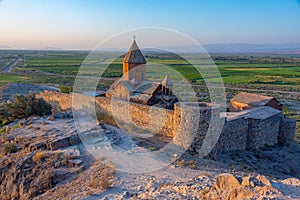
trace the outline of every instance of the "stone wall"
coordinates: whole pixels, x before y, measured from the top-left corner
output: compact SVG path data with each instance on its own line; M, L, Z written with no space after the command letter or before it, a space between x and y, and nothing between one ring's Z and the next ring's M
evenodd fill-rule
M114 100L106 98L96 98L96 102L97 106L99 106L101 110L109 114L114 117L118 124L121 125L125 122L143 129L149 130L155 133L160 133L167 136L173 137L174 131L174 119L173 121L174 113L172 110L166 110L166 109L133 103L129 103L126 101Z
M272 108L257 108L239 113L230 113L235 115L230 118L222 118L218 108L205 103L179 103L175 104L174 111L156 107L149 106L101 97L94 98L81 95L75 95L77 103L72 104L72 95L53 92L44 92L37 95L38 98L42 98L52 104L54 112L69 111L73 109L84 110L87 108L95 107L97 113L105 113L110 116L113 116L118 125L122 127L123 123L133 125L133 130L137 130L136 127L149 130L156 133L160 133L167 136L173 137L173 143L193 153L203 153L207 149L211 150L210 154L225 153L230 151L261 148L265 145L273 145L279 142L284 145L290 145L293 141L295 130L295 120L287 118L283 118L280 111L274 112ZM213 122L216 126L209 126L211 118L217 120ZM217 130L219 124L222 129ZM215 146L212 150L208 146ZM222 120L225 122L223 127ZM222 133L217 136L216 133Z
M174 117L177 131L173 139L174 144L175 144L189 150L189 152L194 153L199 153L203 142L208 130L210 124L211 116L212 112L211 111L212 107L208 104L198 103L193 103L188 104L180 103L176 103L174 109Z
M248 124L247 145L247 149L252 150L252 149L256 149L262 147L266 145L274 145L278 143L278 136L280 121L282 115L281 113L264 119L257 119L249 118L248 120Z
M246 148L247 141L248 125L248 120L243 117L242 117L231 120L230 119L226 119L222 132L218 141L217 147L217 151L221 153L224 153L232 151L241 150L245 150Z
M64 111L71 111L72 109L72 99L70 95L68 94L63 94L58 92L54 92L46 91L36 95L36 98L42 98L46 101L51 104L53 113L56 113Z
M225 119L220 117L220 113L217 107L214 107L209 104L201 103L190 103L186 104L182 103L176 103L174 111L175 126L177 126L177 131L173 139L173 143L186 149L191 153L199 153L205 156L212 157L219 153L224 153L237 150L245 150L246 146L248 129L248 120L243 117L232 119ZM205 152L204 148L210 149L210 152ZM219 131L215 126L219 125L220 127ZM206 141L206 146L204 145L204 141Z
M75 94L73 94L76 99L73 103L71 94L64 94L56 92L49 92L47 91L42 93L37 94L37 98L42 98L51 104L53 108L54 113L65 111L72 111L72 108L76 110L84 110L88 108L94 107L97 113L105 113L108 115L113 116L118 125L121 125L126 122L137 127L147 129L153 132L162 134L173 138L174 130L174 113L172 110L168 110L161 108L144 105L133 103L128 103L127 101L113 100L109 98L101 97L91 97Z
M294 140L296 129L296 120L291 118L286 117L282 117L280 121L280 127L278 137L278 143L285 146L290 146L290 147L294 145Z

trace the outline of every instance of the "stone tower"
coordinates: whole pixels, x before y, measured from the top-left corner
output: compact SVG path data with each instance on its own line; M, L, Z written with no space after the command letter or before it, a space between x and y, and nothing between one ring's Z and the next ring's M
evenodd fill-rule
M123 60L123 80L128 81L137 85L146 79L146 60L141 51L137 45L136 41L134 40L129 50L125 56L125 58Z

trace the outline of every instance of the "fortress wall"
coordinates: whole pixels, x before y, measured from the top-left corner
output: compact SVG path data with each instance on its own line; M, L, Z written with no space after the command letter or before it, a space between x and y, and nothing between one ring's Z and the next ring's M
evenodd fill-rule
M138 127L142 127L150 130L156 133L158 132L164 135L172 137L174 143L188 150L193 153L199 153L205 137L208 136L210 141L215 141L213 132L215 127L209 128L210 121L213 113L213 109L210 104L202 103L179 103L175 104L174 111L170 110L117 100L113 100L109 98L101 97L94 98L81 95L76 95L77 100L77 104L72 105L72 94L63 94L55 92L44 92L36 95L39 98L43 98L53 106L53 112L72 111L72 106L76 109L83 110L94 106L97 113L105 113L105 116L114 116L115 120L121 123L130 122ZM273 145L279 142L285 145L290 145L293 141L295 130L295 120L287 118L282 118L282 114L280 113L265 119L256 119L250 118L246 119L242 116L231 120L227 119L221 133L211 153L214 154L221 153L225 153L230 151L248 149L256 149L262 147L266 144ZM209 129L211 133L206 133Z
M274 145L278 143L278 135L280 123L280 121L282 114L280 113L265 119L255 119L249 118L248 121L248 125L247 144L247 148L248 150L257 149L262 147L266 145Z
M72 110L72 99L70 95L68 94L64 94L57 92L44 91L44 92L37 94L36 93L36 98L41 98L45 100L47 102L51 104L53 113L57 113L59 112L66 111L68 112Z
M156 133L160 133L167 136L173 137L174 129L174 111L161 108L144 105L133 103L129 103L126 101L114 100L106 98L100 97L96 99L97 104L101 110L105 112L114 117L117 123L127 122L126 123L132 124L141 128L147 129Z
M280 121L280 127L278 137L278 143L285 146L293 146L294 144L294 140L296 129L296 120L291 118L286 117L282 117Z
M145 128L157 133L157 132L167 136L173 137L174 131L174 113L172 110L168 110L161 108L138 104L132 103L128 103L127 101L115 100L111 100L110 98L100 97L95 98L77 94L73 94L76 99L72 105L72 94L61 94L63 93L45 91L41 93L37 94L37 98L42 98L51 104L53 108L53 113L68 111L66 112L72 111L72 107L77 110L82 110L95 107L97 113L104 113L108 115L113 116L117 122L123 123L126 122L131 122L131 124L139 126L141 128Z
M199 153L200 150L205 137L209 127L212 112L211 111L212 107L207 104L201 103L191 103L187 104L181 103L176 103L174 109L174 115L177 131L173 139L173 143L186 149L191 153Z
M241 117L232 120L228 120L222 119L225 120L225 124L220 117L220 113L217 109L213 107L208 104L200 103L195 103L188 105L181 103L176 103L174 111L174 120L177 131L173 139L174 144L175 144L189 150L189 152L194 153L199 153L204 155L208 155L208 157L215 157L219 153L224 153L237 150L245 150L246 148L247 137L248 127L248 120L241 116ZM207 143L206 148L200 149L203 147L205 139ZM222 128L220 133L218 128L214 127L219 125ZM209 152L205 152L206 149L210 149L213 145L213 149ZM211 123L215 123L210 127L209 127ZM218 120L213 122L210 120ZM221 134L217 135L219 133Z
M245 150L246 148L247 137L248 127L248 120L241 116L241 117L237 118L233 120L226 120L221 134L217 144L216 147L218 152L223 153L239 150Z

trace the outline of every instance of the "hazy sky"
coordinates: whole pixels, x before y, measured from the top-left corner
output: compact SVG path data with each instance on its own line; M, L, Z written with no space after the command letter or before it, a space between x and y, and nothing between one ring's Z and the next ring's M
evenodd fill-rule
M0 46L7 46L15 48L37 48L54 47L70 49L89 49L94 47L99 43L110 36L126 30L141 27L161 27L173 29L184 33L192 37L202 44L227 43L270 43L274 44L291 43L300 43L300 1L292 0L179 0L106 0L98 1L90 0L0 0Z

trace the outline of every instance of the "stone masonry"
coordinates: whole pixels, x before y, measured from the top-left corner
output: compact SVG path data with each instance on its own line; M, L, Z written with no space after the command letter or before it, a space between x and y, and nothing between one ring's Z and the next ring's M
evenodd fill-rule
M42 98L51 104L54 108L55 112L72 110L72 106L76 109L84 109L94 104L97 113L104 112L114 117L117 121L128 122L139 128L144 128L173 138L173 143L194 153L205 152L205 147L214 146L212 150L209 148L213 154L247 149L250 150L260 148L266 145L270 145L279 144L288 146L292 145L295 132L296 122L295 120L283 116L281 112L272 108L265 106L234 113L220 113L215 106L205 103L177 103L174 108L174 111L161 108L154 107L101 97L88 97L80 95L76 95L80 100L78 101L80 105L72 105L72 95L63 94L55 92L44 92L37 95L38 98ZM218 121L216 122L211 122L211 118ZM217 130L219 125L222 125L221 129ZM212 123L217 126L209 126Z

